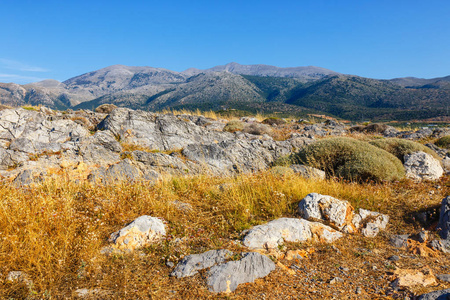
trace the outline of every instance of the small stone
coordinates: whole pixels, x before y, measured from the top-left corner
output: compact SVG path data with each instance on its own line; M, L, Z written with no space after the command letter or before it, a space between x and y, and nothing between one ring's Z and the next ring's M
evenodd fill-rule
M400 260L400 257L396 255L392 255L394 256L391 256L387 259L391 261L396 261Z
M172 268L174 267L174 263L170 261L167 261L166 264L167 267Z
M339 277L336 277L332 279L332 281L331 279L329 283L331 284L335 284L344 282L344 281L343 279Z
M155 242L163 236L165 236L166 232L164 223L159 219L155 217L145 215L139 217L125 227L116 232L112 233L109 239L109 241L113 243L115 247L125 250L132 250Z
M357 287L356 290L356 292L354 293L358 294L362 294L363 290L361 287Z
M390 239L391 244L396 247L400 248L405 247L407 247L407 241L409 237L409 235L392 235Z
M450 274L441 274L439 275L435 276L441 281L450 282Z

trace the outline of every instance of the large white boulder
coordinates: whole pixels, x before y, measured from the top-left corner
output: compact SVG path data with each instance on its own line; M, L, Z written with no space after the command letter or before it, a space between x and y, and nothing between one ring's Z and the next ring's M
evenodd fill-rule
M444 171L439 161L432 156L424 152L421 151L405 155L404 160L404 165L406 173L406 177L416 180L437 180L443 175Z

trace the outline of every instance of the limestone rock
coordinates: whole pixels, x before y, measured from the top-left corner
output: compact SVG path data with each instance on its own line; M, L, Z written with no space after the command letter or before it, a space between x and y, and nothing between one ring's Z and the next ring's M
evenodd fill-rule
M450 253L450 240L444 239L440 240L432 240L430 244L433 249L441 251L448 254Z
M394 271L394 275L398 278L393 282L393 286L402 287L412 287L417 285L424 286L434 285L437 283L436 278L429 269L425 269L421 271L412 269L398 269Z
M445 290L440 290L431 292L426 294L421 295L416 299L421 300L445 300L449 299L450 295L450 289L443 289Z
M438 180L442 176L444 172L440 164L440 162L430 155L424 152L420 151L414 153L405 155L404 160L404 165L407 177L416 180Z
M342 237L341 233L331 228L320 223L307 221L303 219L289 218L281 218L265 224L256 226L249 231L245 237L243 242L245 246L251 249L266 249L275 248L284 243L284 241L293 242L303 242L315 238L325 242L332 242Z
M372 212L364 209L360 209L358 214L354 214L354 210L348 201L336 199L330 196L315 193L311 193L301 200L298 206L298 211L301 217L313 221L318 221L323 222L345 233L354 233L359 230L364 236L373 237L377 235L379 231L385 229L389 219L388 216L376 212Z
M348 201L344 201L325 195L315 193L311 193L301 200L298 206L298 211L301 217L307 220L318 220L325 221L341 230L347 225L352 225L353 208Z
M112 233L109 239L118 249L134 250L136 248L144 246L155 242L165 235L166 231L164 223L160 219L145 215L140 217L139 217L125 227L116 232Z
M367 237L374 237L378 234L380 230L384 230L388 224L389 218L387 215L382 214L363 209L359 209L358 214L355 214L352 220L353 225L357 228L360 228L363 223L365 225L360 229L362 234Z
M199 254L188 255L180 261L171 274L171 276L174 276L178 278L188 277L197 274L199 270L205 269L222 263L233 254L231 251L224 249L220 250L212 250Z
M262 278L268 275L271 271L275 270L275 263L267 257L258 253L253 252L245 254L241 260L237 261L233 261L217 266L212 267L208 273L207 278L207 284L211 292L226 292L228 293L234 291L238 286L240 284L252 282L258 278Z
M438 228L440 229L439 233L442 238L448 240L450 240L450 196L447 196L447 197L443 199L441 205L439 223Z
M409 237L409 235L394 235L390 237L390 241L392 245L399 248L406 247L407 247L407 241Z

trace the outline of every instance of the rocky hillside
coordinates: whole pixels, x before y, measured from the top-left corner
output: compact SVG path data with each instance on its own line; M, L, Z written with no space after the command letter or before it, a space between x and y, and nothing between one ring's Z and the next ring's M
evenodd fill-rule
M271 118L259 121L250 116L235 120L215 119L197 115L160 114L104 105L96 111L57 111L42 107L38 110L18 108L0 110L0 298L9 299L43 299L47 298L104 299L209 299L213 298L236 299L412 299L439 299L450 294L450 196L450 128L441 128L404 131L382 124L350 127L332 120L315 124Z
M166 108L216 110L226 108L231 108L254 112L272 113L279 112L286 114L303 115L314 112L352 120L370 119L377 120L399 120L422 119L447 116L450 96L449 77L430 79L404 78L389 80L379 80L340 74L336 72L316 67L282 68L264 65L240 65L235 62L205 70L189 69L183 72L176 72L164 69L148 67L132 67L116 65L81 75L62 82L49 80L21 86L13 83L0 83L0 103L11 106L40 105L60 109L71 108L80 109L93 109L101 104L110 103L124 107L147 110L161 110Z

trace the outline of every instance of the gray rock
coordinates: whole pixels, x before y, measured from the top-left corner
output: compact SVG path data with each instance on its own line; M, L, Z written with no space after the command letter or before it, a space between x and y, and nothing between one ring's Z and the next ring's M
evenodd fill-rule
M438 227L440 236L444 239L450 240L450 196L447 196L442 200L441 205L439 222Z
M444 240L432 240L430 244L432 248L443 252L448 254L449 252L450 254L450 240L442 239Z
M296 164L294 164L289 167L295 172L293 173L295 173L303 177L308 178L313 178L320 179L324 180L326 177L326 175L324 171L308 166Z
M315 193L311 193L301 200L298 206L298 211L301 217L308 220L315 220L326 221L340 230L346 225L351 224L353 208L348 201L344 201L325 195Z
M24 186L29 185L34 182L34 178L32 170L28 169L19 173L14 180L13 183L20 186Z
M163 236L165 236L166 232L165 225L160 219L145 215L139 217L129 224L123 228L118 231L111 234L109 241L114 244L117 248L122 249L133 250L136 248L144 246L153 243L158 240Z
M339 277L335 277L328 283L333 284L335 284L344 282L345 281L341 278Z
M231 133L212 131L207 130L203 127L195 124L191 121L185 118L172 115L158 115L153 113L136 110L137 111L123 108L117 108L112 111L97 127L102 130L109 129L114 135L119 137L122 141L147 147L150 149L161 150L166 150L181 149L192 143L212 143L215 141L222 141L226 139L232 139L233 135Z
M363 209L359 209L359 212L353 216L352 223L356 228L360 228L361 225L365 223L364 227L360 229L362 234L367 237L374 237L378 234L380 230L384 230L387 225L389 220L389 216L375 212Z
M442 290L436 291L421 295L418 298L418 300L448 300L450 296L450 289L444 289L446 290Z
M394 256L391 256L387 259L390 261L399 261L400 259L400 257L396 255L392 255Z
M416 180L438 180L442 176L444 172L440 164L440 162L430 155L421 151L410 154L405 155L404 160L404 165L407 177Z
M212 267L208 273L207 278L207 284L210 291L215 292L233 292L238 286L240 284L252 282L258 278L262 278L268 275L271 271L275 270L275 263L266 256L253 252L245 254L243 258L239 261L233 261L217 266Z
M406 139L412 139L414 140L426 138L432 135L433 133L433 131L431 129L427 128L423 128L421 129L411 133L405 134L402 137Z
M399 248L408 246L407 245L407 241L409 237L409 235L392 235L390 238L390 243L394 246Z
M440 281L450 282L450 274L440 274L436 276Z
M220 250L211 250L201 254L197 254L189 255L184 258L178 263L176 267L170 275L179 278L188 277L197 274L199 270L205 269L225 262L227 258L231 257L233 254L231 251L224 249Z
M332 242L342 237L342 233L320 223L307 221L303 219L289 218L281 218L265 224L256 226L249 230L244 239L243 242L245 246L251 249L267 249L276 248L286 242L303 242L316 238L321 241L328 242Z

